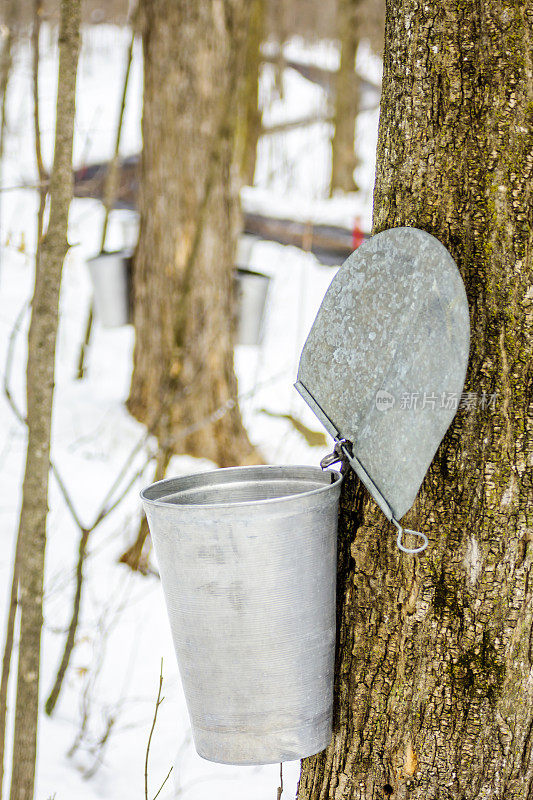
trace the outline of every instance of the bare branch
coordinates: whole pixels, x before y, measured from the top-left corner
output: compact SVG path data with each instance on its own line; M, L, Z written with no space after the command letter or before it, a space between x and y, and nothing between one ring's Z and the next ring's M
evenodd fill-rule
M48 715L52 714L58 699L67 670L75 643L75 637L79 620L83 583L83 566L86 559L89 536L105 517L113 511L125 497L133 484L144 471L151 458L151 456L130 480L120 495L111 506L102 510L91 528L85 529L79 524L81 532L76 571L76 585L71 618L61 660L51 692L45 704L45 710ZM71 512L75 511L71 507Z
M171 774L173 770L173 766L171 766L168 773L167 774L160 787L156 794L154 796L153 800L157 800L156 799L159 795L164 787Z
M79 529L83 531L85 529L77 513L72 500L70 496L55 464L51 460L50 466L55 479L63 497L66 505L75 523Z
M104 199L105 213L101 238L101 252L105 249L107 232L110 212L115 201L119 156L125 108L135 40L135 29L133 29L126 57L126 64L118 119L117 123L115 143L113 155L106 177L104 193Z
M71 654L75 643L75 635L77 628L81 603L81 599L83 578L83 565L85 560L87 544L90 531L84 529L80 538L79 549L79 554L76 575L76 589L73 604L73 610L62 658L53 687L45 704L45 711L47 715L51 715L58 699L64 677L66 673Z
M157 698L154 711L154 715L150 732L147 744L145 762L145 800L149 800L148 795L148 765L150 748L153 734L155 729L159 707L162 703L164 699L161 694L163 683L163 658L161 658L161 666L159 682L159 686ZM154 796L153 800L158 796L169 777L173 768L171 767L168 773L155 796Z
M109 503L119 485L127 473L132 461L142 448L147 441L150 435L150 431L146 431L139 439L128 455L124 462L122 467L101 504L100 510L97 515L94 523L93 528L110 512L111 508L116 507L116 501L110 508ZM144 470L146 466L146 462L142 469Z
M9 385L14 354L15 343L22 324L23 319L30 305L30 301L26 300L20 310L15 320L15 322L9 336L3 385L4 393L7 400L15 416L21 423L26 424L26 418L18 408L12 396Z
M133 29L126 59L126 64L121 101L117 125L114 152L105 178L104 197L105 212L101 238L100 251L104 252L105 248L110 212L113 207L116 195L120 146L121 140L125 107L135 39L135 29ZM90 343L94 314L93 302L91 299L83 341L80 347L76 379L82 379L85 371L85 356Z
M39 179L39 190L46 193L47 187L47 176L43 163L41 147L40 120L39 87L39 45L41 25L41 21L43 10L42 0L34 0L34 13L32 35L32 69L33 91L34 127L35 151L37 168Z

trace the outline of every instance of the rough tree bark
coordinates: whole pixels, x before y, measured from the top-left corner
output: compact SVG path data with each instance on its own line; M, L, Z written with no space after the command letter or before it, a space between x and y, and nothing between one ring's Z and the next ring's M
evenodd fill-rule
M47 232L41 243L40 256L36 264L36 276L28 343L27 386L27 409L28 439L19 535L20 636L15 716L11 800L32 800L34 791L39 690L40 646L42 623L42 607L51 424L54 377L55 346L58 322L58 307L62 265L68 249L67 236L68 211L72 192L72 151L75 105L75 87L79 46L80 0L62 0L59 36L59 67L54 161L50 181L50 216Z
M298 800L374 800L378 798L531 800L533 796L533 488L532 484L533 434L533 303L531 229L531 175L533 167L532 36L533 2L446 0L436 5L410 0L388 0L385 63L375 196L375 231L401 225L417 226L437 236L453 253L464 279L471 311L472 335L467 391L498 393L497 407L460 411L436 456L414 508L405 518L406 525L429 533L430 547L422 557L408 557L397 552L393 533L351 476L344 487L340 525L338 650L334 738L327 751L303 762Z
M201 0L193 4L182 0L142 0L140 10L144 49L145 79L143 123L143 149L140 185L140 238L134 261L134 321L136 336L132 385L128 405L131 412L155 431L162 449L209 458L222 466L258 460L243 428L237 402L237 384L233 367L234 324L233 271L239 220L238 198L239 166L234 156L235 128L251 5L244 0ZM203 424L221 408L209 424Z
M340 67L335 80L335 96L334 135L332 141L332 166L330 194L337 190L348 192L357 190L353 175L357 162L354 146L355 127L359 104L359 88L355 68L355 62L359 38L359 30L358 16L361 0L338 0L337 16L338 22L338 36L341 47Z

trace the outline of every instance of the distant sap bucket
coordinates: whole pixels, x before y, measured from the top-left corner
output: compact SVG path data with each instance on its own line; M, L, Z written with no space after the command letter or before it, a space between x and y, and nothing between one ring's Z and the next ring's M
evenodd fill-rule
M104 328L113 328L132 323L131 302L132 278L131 274L132 254L130 249L113 252L105 252L87 260L92 282L96 315ZM264 315L270 280L269 276L239 266L235 271L235 277L237 296L237 345L259 345L262 340Z
M244 234L239 237L237 244L236 263L237 267L241 267L245 268L252 263L252 256L254 248L258 241L257 237Z
M141 492L158 563L178 662L197 751L207 760L238 765L275 763L304 758L327 748L331 738L336 614L335 607L335 582L338 503L342 478L340 473L306 466L256 466L223 469L160 481Z
M88 260L88 266L92 281L94 294L94 303L96 315L103 327L112 328L128 325L132 320L131 309L131 272L132 254L131 250L121 250L114 252L104 252Z
M261 344L263 335L263 324L270 280L269 276L239 266L235 272L235 277L237 297L237 327L236 342L240 345L249 345L256 346Z

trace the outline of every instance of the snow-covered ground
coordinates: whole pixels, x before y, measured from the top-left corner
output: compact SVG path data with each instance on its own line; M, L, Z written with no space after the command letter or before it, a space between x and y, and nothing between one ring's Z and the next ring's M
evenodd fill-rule
M161 657L164 661L164 702L160 709L150 755L151 797L173 763L176 767L160 798L270 800L276 796L278 766L239 768L212 764L197 757L193 747L159 581L132 573L116 560L135 536L140 517L139 489L151 481L151 468L145 468L116 510L91 535L86 563L83 605L77 640L61 698L53 717L40 717L37 799L116 800L144 796L144 757L157 691ZM103 211L97 201L77 200L72 203L69 236L72 247L66 260L62 285L53 431L53 457L83 524L90 524L124 463L128 467L118 493L146 462L146 447L129 457L144 430L125 410L131 371L133 328L105 330L96 323L85 380L73 380L91 291L85 260L98 250ZM271 463L318 463L327 448L310 448L289 422L264 414L260 410L293 414L316 431L320 425L292 387L303 342L334 271L298 249L255 240L248 258L249 266L272 276L265 336L262 348L237 348L236 359L243 415L251 437ZM259 148L256 187L245 189L247 205L261 211L352 226L356 216L369 229L378 112L361 113L355 138L361 161L357 178L361 192L327 200L330 125L321 123L263 139ZM13 349L10 389L17 405L23 409L28 303L32 293L37 193L33 190L12 188L0 194L0 372L5 375L8 343L18 317L21 327L11 338ZM103 26L85 30L79 70L75 149L75 166L110 157L129 34L124 30ZM79 533L55 481L51 477L41 687L44 702L55 675L71 610ZM2 470L0 492L0 622L5 618L27 436L1 393L0 398L0 447ZM8 102L8 133L1 179L3 188L35 183L30 54L26 44L17 53ZM275 97L272 67L263 67L261 93L268 124L325 110L324 91L288 69L282 99ZM44 28L41 41L42 56L40 89L44 161L50 166L53 138L57 56L53 32ZM142 84L141 48L138 42L132 67L122 150L124 155L139 152ZM117 247L135 242L137 220L132 212L118 211L112 215L108 246ZM331 66L336 56L332 43L311 46L296 40L289 44L289 57ZM182 456L173 460L169 472L184 473L214 466ZM294 797L300 764L296 762L284 766L285 797ZM358 66L374 80L380 68L377 61L363 47ZM16 685L11 679L11 709Z

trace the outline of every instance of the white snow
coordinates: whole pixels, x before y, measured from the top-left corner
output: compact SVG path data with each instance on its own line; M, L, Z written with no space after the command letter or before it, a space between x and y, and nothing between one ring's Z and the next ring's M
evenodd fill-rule
M250 768L224 767L203 761L194 752L159 580L133 574L116 560L135 536L141 511L137 492L153 478L150 466L134 482L123 503L91 534L86 564L83 604L76 644L60 701L52 718L40 717L37 799L115 800L144 796L144 757L157 691L161 657L164 661L164 696L151 749L149 774L152 797L172 764L176 767L160 798L273 800L278 782L279 766ZM129 465L119 491L144 464L149 444L129 458L144 429L125 410L132 364L133 328L105 330L96 323L84 381L73 380L91 291L85 260L98 250L103 211L96 200L75 200L71 208L69 237L72 246L65 263L61 296L53 432L53 457L83 524L90 524L124 463ZM310 448L288 422L262 414L261 409L294 414L316 431L321 426L292 387L303 342L334 271L296 248L254 241L249 265L272 276L265 339L262 348L237 348L236 356L243 415L251 437L271 463L318 463L326 448ZM378 110L361 114L356 133L362 161L357 176L362 192L327 200L330 125L322 123L264 139L259 150L256 188L243 190L248 207L267 213L351 225L357 215L369 229ZM0 372L5 375L8 340L19 314L24 314L15 340L9 388L19 409L24 410L26 339L32 289L37 191L13 188L0 194ZM107 25L84 30L78 82L75 157L76 166L108 158L112 149L129 32ZM71 610L79 533L55 481L51 476L41 686L43 704L55 675ZM25 430L0 394L0 448L2 472L0 487L0 623L6 617L14 539L17 527L26 444ZM1 179L3 188L30 185L36 181L33 148L30 52L26 43L17 52L8 105L8 133ZM272 69L264 67L260 91L269 123L298 117L327 107L324 92L292 71L286 71L284 100L273 98ZM57 58L53 30L43 28L40 91L44 157L49 168L52 154ZM137 42L131 75L122 151L125 155L138 152L141 145L142 53ZM111 248L134 243L137 223L134 212L118 211L112 214L108 243ZM332 43L310 46L297 41L288 46L291 55L330 65L337 55ZM210 468L214 465L182 456L173 460L169 471L181 473ZM284 765L285 797L293 797L300 765L296 762ZM81 743L74 754L68 755L86 713ZM105 747L97 745L113 722ZM12 712L15 686L12 673L10 708ZM369 74L377 67L367 52Z

